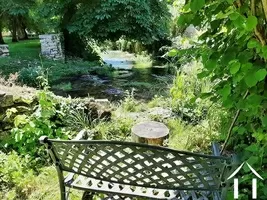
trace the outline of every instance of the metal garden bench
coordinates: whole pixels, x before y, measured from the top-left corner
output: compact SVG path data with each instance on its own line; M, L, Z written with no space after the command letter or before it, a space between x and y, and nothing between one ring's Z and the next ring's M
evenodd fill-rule
M224 199L226 189L225 178L228 173L228 169L231 165L231 157L220 157L217 145L213 145L213 151L214 155L206 155L174 150L162 147L129 142L109 141L69 140L54 140L44 136L40 138L40 142L46 146L53 161L55 163L58 174L61 192L61 200L68 200L68 195L67 188L72 188L99 193L103 193L107 195L106 199L132 199L129 197L141 197L147 199L181 199L206 200L210 199L219 200ZM64 177L62 172L70 173Z

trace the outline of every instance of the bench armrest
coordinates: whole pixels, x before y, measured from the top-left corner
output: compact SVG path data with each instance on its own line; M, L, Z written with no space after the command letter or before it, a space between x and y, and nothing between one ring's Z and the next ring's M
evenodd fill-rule
M39 139L40 144L44 144L43 145L47 143L48 139L49 139L48 136L41 136Z

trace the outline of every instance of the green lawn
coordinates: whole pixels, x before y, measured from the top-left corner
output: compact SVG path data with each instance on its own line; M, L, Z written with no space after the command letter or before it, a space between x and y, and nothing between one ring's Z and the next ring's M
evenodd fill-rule
M29 86L38 86L36 78L43 75L48 76L49 83L52 85L54 84L62 78L70 76L74 76L83 74L87 74L92 66L99 66L99 62L93 62L83 61L79 59L73 59L66 61L68 62L50 60L40 56L40 39L32 39L21 41L14 43L12 42L10 37L5 37L4 40L9 45L10 55L9 57L0 58L0 75L7 77L11 74L19 73L19 81Z
M18 43L14 43L12 42L10 37L4 37L4 41L9 45L10 55L11 58L31 59L38 59L39 57L41 47L40 44L40 40L38 39L32 39L16 42Z

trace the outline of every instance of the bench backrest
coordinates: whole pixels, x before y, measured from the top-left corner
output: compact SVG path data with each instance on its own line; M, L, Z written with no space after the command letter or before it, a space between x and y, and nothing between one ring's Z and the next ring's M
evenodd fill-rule
M66 171L105 181L136 186L164 189L193 190L199 190L216 191L220 189L221 180L226 166L230 159L226 157L211 156L174 150L166 148L135 143L128 142L106 141L75 141L51 140L47 138L44 142L47 146L51 155L62 171Z

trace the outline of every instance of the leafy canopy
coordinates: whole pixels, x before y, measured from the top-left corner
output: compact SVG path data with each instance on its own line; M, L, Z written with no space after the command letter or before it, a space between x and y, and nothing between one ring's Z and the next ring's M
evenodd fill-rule
M123 35L127 36L130 39L135 39L144 43L151 43L156 40L168 37L169 27L170 13L169 13L166 1L150 0L145 1L141 0L95 0L91 1L63 0L44 0L43 5L42 14L47 17L53 20L57 19L58 21L57 28L67 28L72 33L76 33L80 35L99 40L111 39L114 40L118 39ZM72 16L68 15L68 19L63 17L71 8L73 11Z

